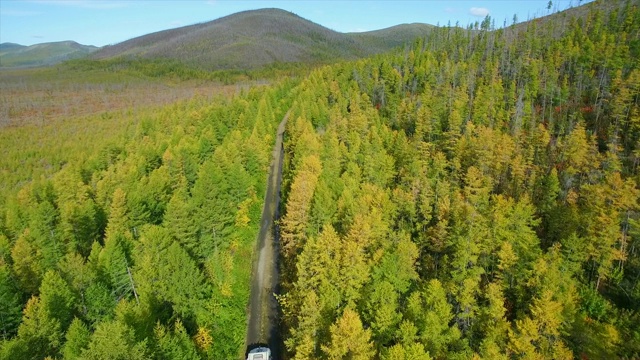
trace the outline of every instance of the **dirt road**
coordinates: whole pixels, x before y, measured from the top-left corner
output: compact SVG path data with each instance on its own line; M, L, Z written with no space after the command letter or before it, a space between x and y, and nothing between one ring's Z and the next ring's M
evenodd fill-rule
M273 359L282 359L283 345L282 338L278 330L279 318L279 307L273 293L278 293L278 255L279 251L278 244L278 233L275 222L279 215L278 211L280 199L280 190L282 174L283 150L283 135L288 116L288 112L278 126L276 141L273 151L273 158L270 169L261 221L261 226L257 243L258 256L254 259L251 290L246 341L247 351L259 345L267 345L271 349Z

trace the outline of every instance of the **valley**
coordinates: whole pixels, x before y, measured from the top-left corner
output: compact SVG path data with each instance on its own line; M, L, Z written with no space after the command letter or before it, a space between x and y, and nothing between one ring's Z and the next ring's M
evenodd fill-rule
M196 97L206 97L211 99L216 96L229 96L237 93L242 89L251 86L250 82L226 85L218 81L206 79L196 79L184 80L167 76L162 79L131 72L109 72L102 70L76 71L73 67L59 66L55 69L29 69L0 72L0 126L15 127L25 125L46 125L59 120L92 115L113 116L108 113L132 112L156 106L161 106Z

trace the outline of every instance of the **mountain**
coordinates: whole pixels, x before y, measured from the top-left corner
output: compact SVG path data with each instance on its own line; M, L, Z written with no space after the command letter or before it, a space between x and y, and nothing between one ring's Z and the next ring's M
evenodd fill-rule
M21 48L25 48L26 46L14 43L11 43L7 42L5 43L1 43L0 46L0 51L5 51L21 49Z
M99 48L93 46L83 45L73 41L62 41L60 42L54 42L44 43L27 46L11 43L4 43L0 44L0 68L13 67L22 67L52 65L66 60L83 57Z
M104 59L122 56L174 59L208 69L235 69L254 68L276 62L321 62L337 59L354 59L386 51L411 41L416 37L426 35L433 26L422 24L400 25L387 29L363 33L342 33L334 31L286 11L278 9L262 9L237 13L212 21L158 32L131 39L115 45L104 47L91 56L97 59Z
M403 24L379 30L366 32L352 33L346 34L363 45L375 49L374 53L381 52L397 47L401 46L417 38L426 36L434 27L433 25L418 23L414 23L410 24Z

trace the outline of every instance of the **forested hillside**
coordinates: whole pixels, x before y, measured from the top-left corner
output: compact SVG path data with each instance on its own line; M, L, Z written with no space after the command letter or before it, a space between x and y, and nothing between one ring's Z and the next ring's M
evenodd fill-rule
M533 21L521 26L494 30L490 17L467 30L443 27L399 53L319 69L304 80L292 108L285 141L285 212L281 222L284 292L281 296L289 355L295 359L508 359L634 359L640 357L640 171L640 13L637 2L597 2L588 5L589 16L573 19L568 12L554 17L563 21Z
M201 97L146 111L114 112L109 116L88 116L2 130L3 145L11 156L2 160L0 203L0 359L155 359L236 358L243 352L251 268L251 259L257 231L275 130L289 104L294 82L285 79L269 87L256 87L234 96Z
M0 122L0 359L236 359L244 354L251 267L276 128L287 111L280 233L281 329L289 359L635 359L640 357L640 11L636 0L595 1L578 9L496 30L491 17L468 27L436 27L404 49L356 61L338 63L309 71L299 66L211 73L176 60L142 59L82 60L48 69L2 72ZM394 36L426 29L403 25L373 37L360 34L360 42L387 46ZM271 72L270 83L251 81Z

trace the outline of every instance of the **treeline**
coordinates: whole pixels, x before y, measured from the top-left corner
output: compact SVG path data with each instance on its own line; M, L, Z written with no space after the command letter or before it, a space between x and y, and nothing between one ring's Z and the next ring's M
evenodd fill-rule
M15 184L9 173L2 172L3 196L0 203L0 359L163 359L236 358L243 352L252 257L276 127L287 109L294 81L284 80L277 85L249 90L231 99L221 98L213 104L205 104L199 99L162 108L135 122L132 131L125 131L83 156L50 156L65 159L53 173L33 169L32 174L47 174ZM51 153L67 151L68 147L51 147ZM44 164L27 160L26 165L36 167ZM117 131L106 126L95 131ZM112 121L113 126L123 126L120 121ZM83 148L71 147L81 153Z
M640 11L635 2L592 2L587 16L572 18L560 13L553 19L493 31L491 18L468 29L441 27L402 52L316 70L302 83L292 108L285 141L285 211L280 223L283 264L283 309L287 350L293 359L457 359L482 358L573 359L638 358L640 354L640 173L637 168L640 158Z

